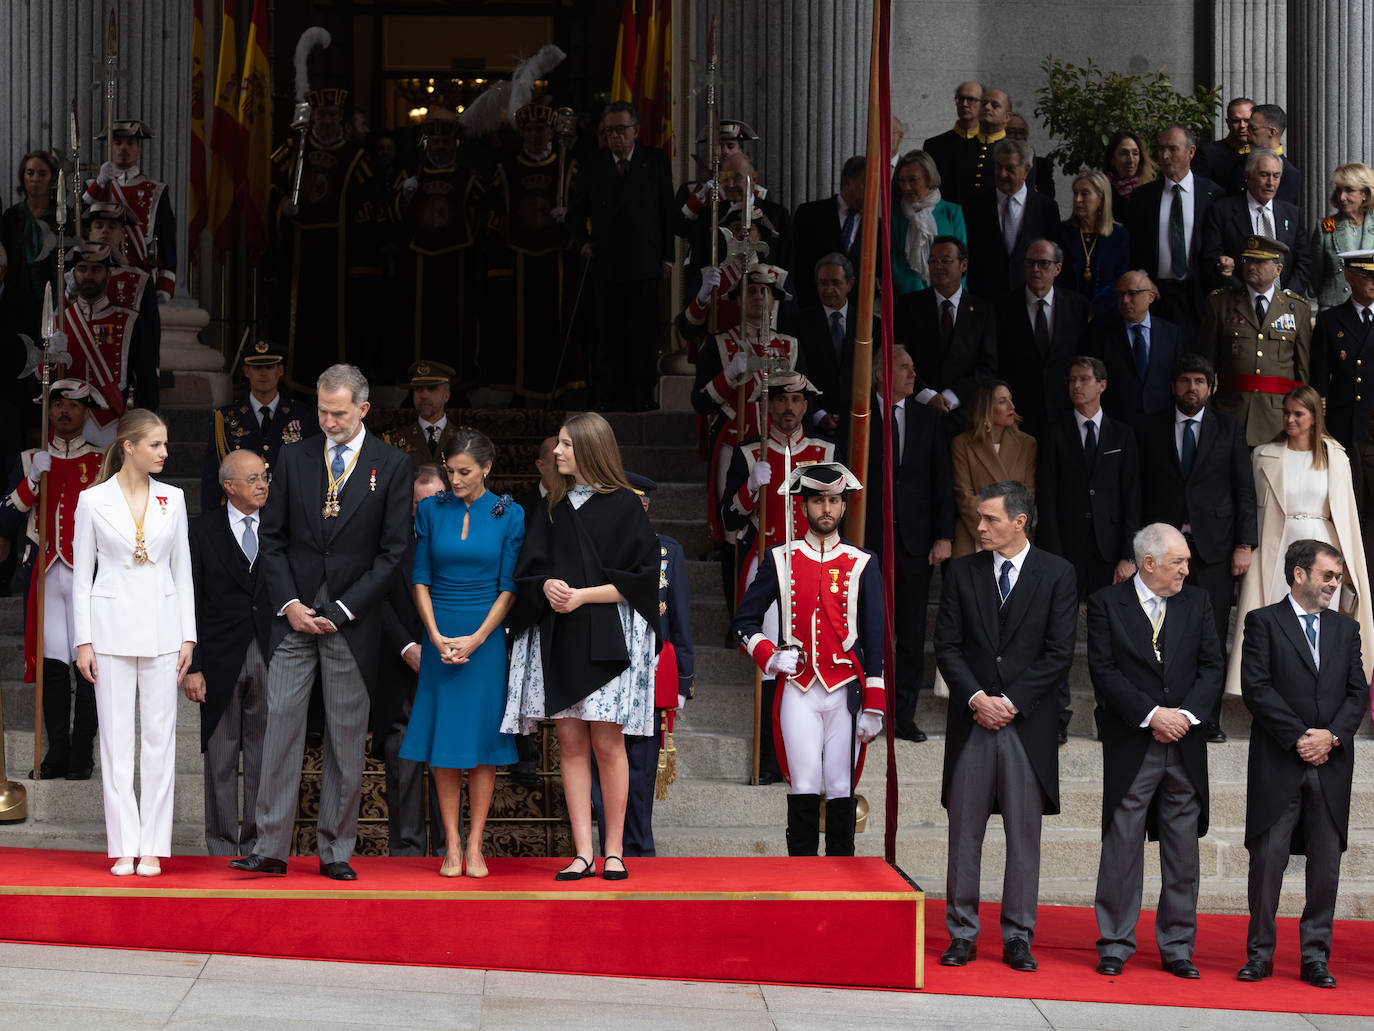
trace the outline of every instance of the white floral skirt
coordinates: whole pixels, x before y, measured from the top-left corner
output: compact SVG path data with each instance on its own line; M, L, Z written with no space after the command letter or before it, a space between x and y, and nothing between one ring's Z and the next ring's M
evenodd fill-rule
M625 601L617 606L631 664L622 673L567 709L553 713L546 712L546 696L538 626L533 626L516 637L511 654L506 707L500 730L505 734L528 734L534 732L541 720L547 718L575 718L619 724L627 735L649 736L655 731L654 691L655 639L647 621Z

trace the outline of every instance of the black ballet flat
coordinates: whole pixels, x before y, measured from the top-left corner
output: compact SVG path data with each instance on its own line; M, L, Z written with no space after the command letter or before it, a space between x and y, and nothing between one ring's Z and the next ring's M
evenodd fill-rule
M603 879L610 881L620 881L627 880L629 876L622 857L618 856L607 856L603 861ZM613 870L607 865L613 860L620 864L620 870Z
M596 876L596 872L593 860L580 856L574 856L574 862L581 862L583 865L582 869L565 869L555 874L555 881L574 881Z

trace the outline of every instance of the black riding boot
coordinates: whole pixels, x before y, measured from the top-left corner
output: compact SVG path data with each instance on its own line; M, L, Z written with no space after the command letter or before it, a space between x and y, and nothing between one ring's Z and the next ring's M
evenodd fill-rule
M789 856L817 856L819 847L819 812L820 796L815 794L789 794L786 839Z
M826 800L826 820L825 843L827 857L844 856L851 856L855 855L856 799L852 797Z

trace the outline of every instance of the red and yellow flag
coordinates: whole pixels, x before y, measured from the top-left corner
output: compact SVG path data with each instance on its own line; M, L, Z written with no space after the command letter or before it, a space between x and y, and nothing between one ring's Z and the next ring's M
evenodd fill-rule
M238 118L241 171L237 195L242 214L245 239L251 255L261 254L267 247L268 202L270 181L271 131L271 102L270 73L267 54L267 21L264 0L255 0L247 43L238 101Z
M214 237L214 246L221 251L229 251L234 239L234 199L240 163L236 114L236 104L240 87L237 63L236 39L233 14L235 0L224 0L211 129L211 145L207 224Z
M633 101L638 54L637 37L637 19L633 0L623 0L621 19L617 42L615 64L613 70L610 97L611 101Z
M648 144L666 149L671 156L673 145L673 133L671 113L672 0L647 0L649 8L646 14L636 85L636 103L640 124L639 139Z
M190 261L195 264L199 256L199 237L206 227L206 173L205 102L203 13L203 0L194 0L191 65L190 187L188 204Z

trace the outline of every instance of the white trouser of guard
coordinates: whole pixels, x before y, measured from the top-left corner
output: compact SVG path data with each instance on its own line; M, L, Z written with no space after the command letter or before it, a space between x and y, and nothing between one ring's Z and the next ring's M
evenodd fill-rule
M847 705L847 687L828 693L817 679L805 692L793 681L786 682L779 710L779 722L787 760L792 794L824 794L827 799L847 798L852 794L851 754L857 758L857 748L851 750L853 724Z

